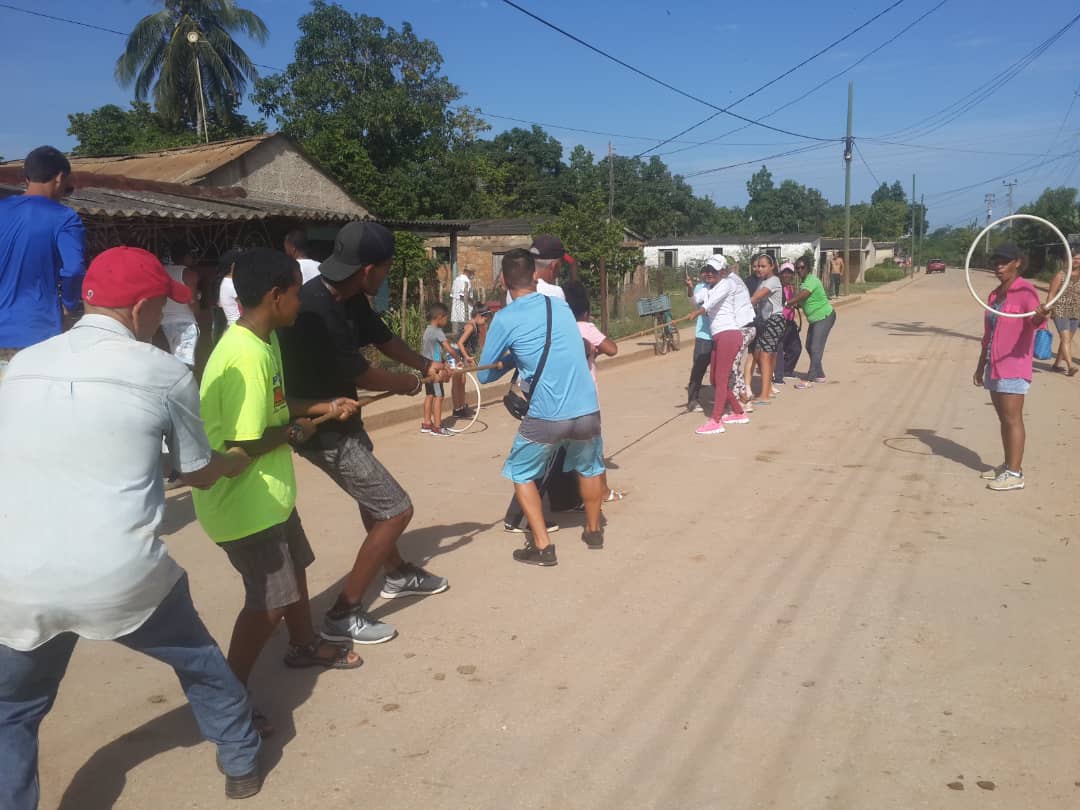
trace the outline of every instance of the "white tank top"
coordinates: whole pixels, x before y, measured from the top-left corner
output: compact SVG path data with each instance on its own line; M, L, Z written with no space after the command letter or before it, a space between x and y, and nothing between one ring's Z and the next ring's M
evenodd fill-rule
M190 304L181 304L167 298L163 314L162 323L195 323L196 320ZM186 268L182 265L166 264L164 268L173 280L183 284L183 272Z

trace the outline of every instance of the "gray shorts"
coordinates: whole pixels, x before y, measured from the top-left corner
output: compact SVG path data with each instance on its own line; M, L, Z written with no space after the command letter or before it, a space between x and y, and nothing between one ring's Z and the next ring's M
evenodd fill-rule
M373 445L366 432L360 430L342 436L339 442L329 449L303 448L299 450L300 455L322 470L343 490L356 501L362 513L377 521L389 520L412 508L411 499L400 485L373 454Z
M241 574L245 588L245 608L263 611L277 610L300 601L302 596L299 584L300 575L314 560L314 555L302 526L298 513L295 509L285 522L240 539L220 544L235 569Z

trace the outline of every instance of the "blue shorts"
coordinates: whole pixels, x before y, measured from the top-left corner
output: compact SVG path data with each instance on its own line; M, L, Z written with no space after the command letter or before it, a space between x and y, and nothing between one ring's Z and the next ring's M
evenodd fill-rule
M1007 394L1018 394L1023 395L1027 393L1030 387L1031 383L1023 378L1011 378L993 379L987 374L984 380L984 386L988 391L993 392Z
M560 448L566 447L566 456L563 471L576 472L585 477L596 477L605 472L599 414L595 413L574 419L555 422L547 422L527 417L523 422L502 470L503 476L518 484L522 484L542 479L552 460Z

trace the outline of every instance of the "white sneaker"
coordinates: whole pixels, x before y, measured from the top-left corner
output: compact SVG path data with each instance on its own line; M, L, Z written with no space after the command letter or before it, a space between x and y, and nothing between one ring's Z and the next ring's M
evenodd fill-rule
M1009 470L1005 470L986 486L990 489L996 491L1007 491L1024 489L1025 485L1024 477L1022 473L1015 473Z
M992 481L994 480L1005 471L1005 465L1003 464L982 472L979 477L983 480Z

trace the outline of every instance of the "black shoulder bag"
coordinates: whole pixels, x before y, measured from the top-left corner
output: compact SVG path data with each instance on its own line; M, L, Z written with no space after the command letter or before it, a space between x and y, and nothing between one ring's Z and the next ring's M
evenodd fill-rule
M520 421L528 414L532 394L539 382L547 360L550 348L552 335L552 311L550 298L544 296L546 308L546 331L545 344L535 374L530 383L530 393L526 395L522 393L518 383L520 373L516 370L511 381L511 389L503 396L503 403L510 415Z

